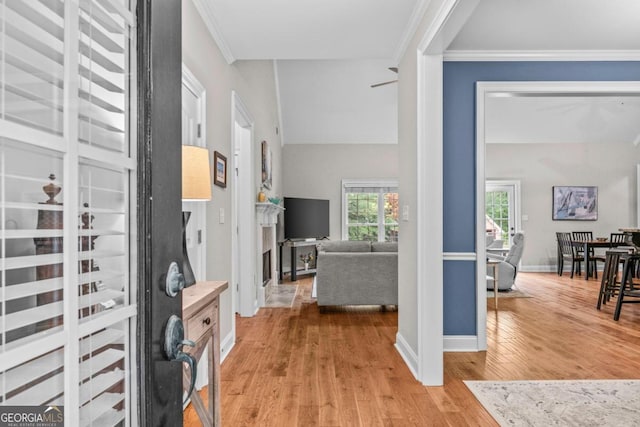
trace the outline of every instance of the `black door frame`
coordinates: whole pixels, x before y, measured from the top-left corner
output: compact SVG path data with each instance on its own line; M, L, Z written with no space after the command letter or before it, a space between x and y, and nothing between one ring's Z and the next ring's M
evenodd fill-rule
M172 260L182 265L181 232L181 0L137 0L138 138L138 312L138 393L139 421L141 426L182 426L182 364L168 361L163 352L164 330L167 320L172 313L181 317L181 293L172 299L165 294L166 273Z

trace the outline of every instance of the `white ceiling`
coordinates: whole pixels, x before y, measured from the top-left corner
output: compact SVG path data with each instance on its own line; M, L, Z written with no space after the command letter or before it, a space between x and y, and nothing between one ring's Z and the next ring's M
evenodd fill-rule
M636 0L481 0L469 20L450 45L448 50L631 50L640 50L640 1Z
M194 0L204 17L227 59L278 59L279 96L282 114L283 139L285 143L397 142L396 84L372 89L368 85L396 77L386 68L395 65L393 58L398 56L415 26L416 19L428 4L429 0L237 0ZM640 51L640 0L480 0L474 12L447 50L452 53L487 51L592 51L602 52ZM576 123L571 127L579 132L562 138L570 140L585 136L580 123L587 123L590 112L576 110L561 114ZM494 139L511 138L519 125L517 119L510 128L501 129ZM617 132L614 139L627 140L635 130L613 125ZM526 133L549 130L544 126L529 126ZM505 111L505 115L531 107L519 105ZM545 113L535 113L539 120L544 120Z
M216 17L217 25L232 55L237 59L388 59L395 54L418 0L208 0Z
M485 132L487 143L551 143L640 144L640 96L590 96L586 94L582 96L531 96L489 97L486 101Z

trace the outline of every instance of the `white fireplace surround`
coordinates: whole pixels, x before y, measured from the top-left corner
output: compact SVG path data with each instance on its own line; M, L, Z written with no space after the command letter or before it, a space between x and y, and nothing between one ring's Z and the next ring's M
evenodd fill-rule
M277 255L276 228L279 213L285 209L272 203L256 203L257 245L256 257L257 257L257 271L259 275L258 280L258 303L260 307L264 306L272 285L277 282L276 260ZM263 286L263 279L262 275L263 269L263 259L262 254L270 250L271 252L271 280Z

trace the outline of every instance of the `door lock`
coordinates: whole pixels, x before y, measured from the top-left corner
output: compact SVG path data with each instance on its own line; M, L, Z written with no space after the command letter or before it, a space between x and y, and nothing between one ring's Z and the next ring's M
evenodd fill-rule
M179 291L183 289L185 285L185 279L183 274L179 270L178 264L175 261L170 264L169 269L167 273L165 285L165 291L168 296L173 297L177 295Z
M190 386L184 403L186 403L194 389L197 373L197 363L195 358L190 354L181 350L183 346L195 347L195 342L184 339L184 328L182 320L177 315L172 315L168 320L166 325L164 349L167 357L170 361L184 362L189 365L191 375Z

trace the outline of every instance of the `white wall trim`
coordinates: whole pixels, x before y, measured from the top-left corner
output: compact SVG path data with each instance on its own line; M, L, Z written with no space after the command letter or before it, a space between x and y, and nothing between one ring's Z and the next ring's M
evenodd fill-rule
M231 330L223 340L221 340L220 347L220 363L222 364L235 346L235 333Z
M465 335L448 335L443 337L444 345L444 352L474 352L481 351L479 344L479 339L477 336Z
M595 50L591 51L577 50L579 51L568 50L540 51L505 51L483 50L472 51L462 50L453 50L444 52L444 60L449 62L460 61L640 61L640 51L636 50L613 50L601 51Z
M443 248L443 151L442 138L443 124L442 115L443 89L442 57L438 55L426 55L418 52L417 65L418 88L417 153L417 221L416 282L417 290L418 380L426 385L443 386L444 372L442 339L443 333L443 264L442 260Z
M276 133L280 136L281 147L283 147L285 143L284 140L283 126L282 113L282 108L280 88L279 79L279 74L278 69L277 60L273 60L274 79L275 85L276 98L277 108L278 128Z
M219 28L219 25L215 17L216 15L213 4L213 1L203 0L193 0L194 5L201 16L206 26L228 64L232 64L236 60L229 47Z
M404 337L398 332L396 336L396 342L394 346L405 362L408 367L415 378L418 378L418 358L417 354L413 351L408 343Z
M530 273L535 273L540 272L538 273L556 272L556 265L548 264L546 265L528 265L520 267L519 272ZM570 271L570 265L567 271L567 266L565 266L564 272Z
M406 52L408 46L416 32L418 27L426 12L429 1L427 0L418 0L414 6L409 21L408 25L406 25L405 30L395 51L396 52L393 58L395 64L399 63Z
M253 186L255 182L253 167L254 163L253 145L254 139L254 121L246 106L236 91L232 91L231 98L231 121L230 125L232 130L231 138L232 150L233 155L242 148L248 151L241 154L241 159L248 159L248 178L242 181L248 183L252 188L244 189L237 188L236 184L232 186L232 200L238 200L237 211L232 214L232 231L240 229L244 233L239 237L237 232L232 232L232 263L236 265L241 261L237 257L237 250L238 244L242 253L239 257L244 260L242 264L243 270L249 279L245 277L245 281L240 281L240 277L244 277L241 272L238 278L232 272L232 295L236 295L233 289L234 284L239 283L237 311L244 317L252 317L258 310L255 297L256 275L256 218L254 201L251 197L239 198L240 196L253 193ZM246 147L237 147L236 122L242 127L250 130L250 142ZM235 315L234 314L232 326L233 334L235 338ZM239 215L244 217L240 220L243 228L239 228Z
M476 111L476 137L477 143L475 153L476 151L476 251L481 262L476 262L476 323L477 343L478 349L487 350L487 345L486 327L487 321L486 280L487 275L486 254L486 223L485 184L486 180L485 165L485 146L484 142L485 126L485 111L484 109L485 97L476 99L477 106Z
M417 132L416 148L417 174L416 252L417 322L418 380L429 386L441 386L444 382L443 344L443 157L443 63L442 52L445 46L444 42L453 38L480 0L443 0L420 41L417 51Z
M476 253L472 252L443 252L443 261L476 261L478 258Z

